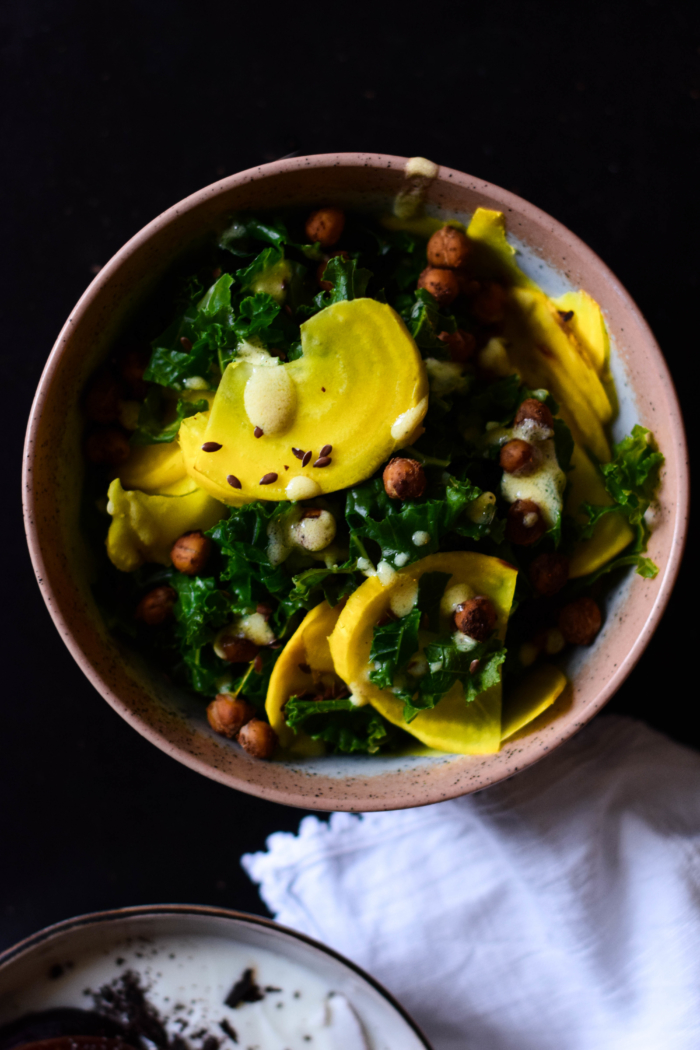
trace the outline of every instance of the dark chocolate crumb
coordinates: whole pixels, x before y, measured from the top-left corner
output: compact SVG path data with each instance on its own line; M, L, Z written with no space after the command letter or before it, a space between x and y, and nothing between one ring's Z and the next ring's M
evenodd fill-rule
M256 426L253 431L254 435L255 438L259 438L263 436L264 432L262 428L258 426Z
M311 450L304 452L302 460L302 467L307 466L311 459L313 454Z
M222 448L222 444L214 441L209 441L204 443L201 447L202 451L206 452L211 453L218 451Z
M289 465L284 465L285 472L289 470Z
M234 985L224 1001L225 1005L231 1008L236 1008L244 1002L252 1003L264 999L264 994L255 981L254 976L254 972L252 968L248 968L243 973L241 977Z
M219 1026L224 1033L235 1043L238 1043L238 1035L236 1031L232 1026L227 1019L224 1019L219 1022Z
M153 1044L160 1050L182 1050L184 1043L179 1037L169 1038L163 1022L158 1012L153 1005L148 1002L138 974L129 969L116 980L100 988L97 993L92 993L96 1010L104 1016L122 1025L125 1031L125 1041L132 1047L140 1048Z

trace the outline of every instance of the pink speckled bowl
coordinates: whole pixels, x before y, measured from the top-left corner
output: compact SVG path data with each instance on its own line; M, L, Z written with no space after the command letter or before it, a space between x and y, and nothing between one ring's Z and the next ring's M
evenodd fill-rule
M74 658L102 696L147 739L188 766L237 789L294 806L327 810L393 809L431 803L483 788L527 767L578 730L604 705L634 667L665 609L678 569L685 539L688 497L687 451L678 403L664 359L640 312L616 278L590 249L553 219L514 194L459 172L442 167L428 194L428 211L435 215L465 217L483 205L506 213L509 234L523 251L523 266L547 288L583 287L602 305L613 341L612 364L622 405L616 438L637 421L652 429L666 457L660 506L648 553L661 569L653 582L632 575L609 596L605 626L593 647L570 656L566 667L574 683L554 709L504 745L499 753L486 756L427 755L397 758L326 757L322 759L258 762L208 729L202 702L177 691L107 633L89 590L90 559L77 524L82 476L80 394L89 375L103 359L126 314L143 302L167 267L199 237L219 227L231 212L293 205L314 206L329 200L349 208L387 205L402 185L405 159L381 155L343 154L286 159L246 171L204 188L159 216L126 244L101 271L83 295L60 334L41 379L29 421L24 462L24 503L27 535L35 571L49 610Z

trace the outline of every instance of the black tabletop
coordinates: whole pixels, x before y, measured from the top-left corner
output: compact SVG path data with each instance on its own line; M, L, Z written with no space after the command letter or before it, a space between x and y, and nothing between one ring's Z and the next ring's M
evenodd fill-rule
M0 736L0 947L68 915L113 906L181 900L265 912L238 863L241 853L261 848L270 831L296 829L302 812L240 795L191 772L146 743L103 702L72 661L43 606L25 548L18 502L21 443L31 399L48 352L62 323L93 274L141 226L172 203L217 178L294 151L306 154L356 150L424 156L511 189L567 224L610 265L643 309L667 357L688 419L694 418L699 285L698 158L700 99L700 9L691 2L556 4L531 0L426 3L266 5L182 0L132 0L104 5L78 0L6 0L0 42L5 56L1 148L4 162L3 311L3 440L8 470L3 501L3 715ZM607 708L634 714L687 744L700 744L683 672L692 659L689 558L662 623L637 668Z

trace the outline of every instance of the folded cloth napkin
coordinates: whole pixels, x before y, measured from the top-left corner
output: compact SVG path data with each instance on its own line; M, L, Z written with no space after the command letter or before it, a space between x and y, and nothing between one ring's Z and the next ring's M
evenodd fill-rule
M424 808L362 815L333 814L329 821L304 817L297 836L279 832L269 837L267 852L244 856L241 861L277 920L333 947L369 971L405 1005L437 1050L697 1050L700 1046L700 756L632 719L606 714L528 771L481 793Z

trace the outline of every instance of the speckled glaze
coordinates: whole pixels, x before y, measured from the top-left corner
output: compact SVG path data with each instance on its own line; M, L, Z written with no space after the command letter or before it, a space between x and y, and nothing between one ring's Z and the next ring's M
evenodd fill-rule
M237 174L205 188L163 213L128 242L98 274L69 317L47 362L31 412L26 441L23 484L26 531L36 575L54 622L84 673L113 708L152 743L195 770L232 787L282 803L305 808L361 811L419 806L481 789L526 768L577 731L604 705L634 667L662 616L678 571L686 533L688 501L687 451L679 406L664 359L642 315L618 280L593 252L554 219L509 192L462 173L441 167L426 200L433 215L467 215L480 206L503 210L512 234L574 287L584 287L602 306L611 334L621 402L629 417L652 429L666 458L659 507L648 553L661 570L653 582L634 576L608 598L605 626L592 648L574 654L566 666L574 681L554 707L491 756L422 755L403 758L344 758L259 762L208 730L203 703L176 691L107 633L90 593L92 562L77 525L82 469L79 398L87 378L106 353L125 317L142 303L175 257L222 224L233 211L330 202L349 207L386 206L402 185L405 158L362 154L339 154L286 159Z
M181 938L201 938L205 945L211 938L270 952L292 964L304 968L347 997L358 1013L376 1050L404 1047L408 1050L431 1050L430 1044L416 1024L386 989L356 965L326 946L298 932L257 916L213 907L175 904L123 908L75 917L42 930L0 954L0 1025L17 1016L10 1004L31 990L39 1002L46 987L54 984L49 975L55 965L69 969L87 967L83 976L90 982L90 960L100 956L136 954L133 969L144 972L153 949ZM186 963L180 994L202 993L199 975L191 976L197 964L197 958ZM107 980L124 972L117 962ZM148 944L150 951L143 952L143 944Z

